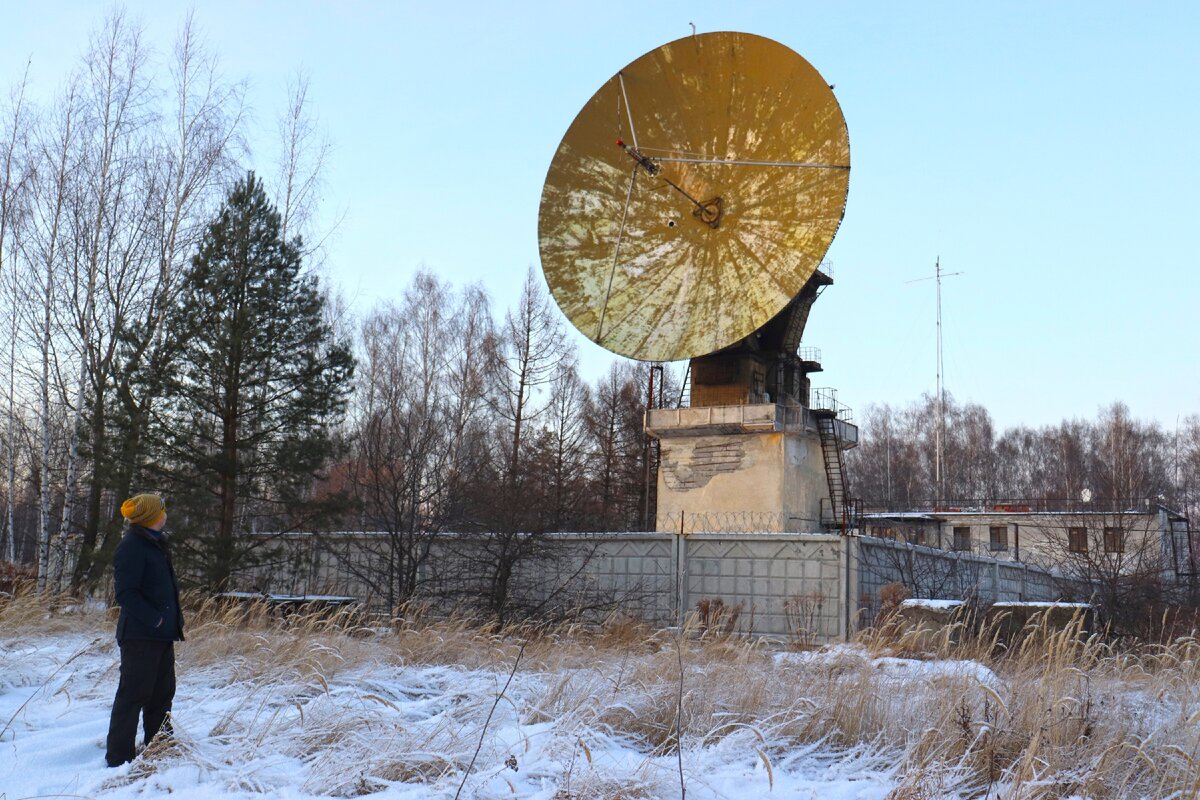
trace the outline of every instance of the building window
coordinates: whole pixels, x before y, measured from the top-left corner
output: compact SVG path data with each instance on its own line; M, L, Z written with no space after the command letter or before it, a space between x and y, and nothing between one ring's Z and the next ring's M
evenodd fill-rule
M904 535L908 543L914 545L925 545L925 533L924 529L911 529Z
M990 526L990 549L993 551L1002 551L1008 549L1008 530L1007 526Z
M953 549L957 551L969 551L971 548L971 530L969 526L955 526L953 529Z
M1082 527L1070 527L1068 530L1068 548L1070 553L1088 553L1088 541L1086 528Z
M1106 553L1123 553L1125 549L1125 533L1122 528L1110 527L1104 528L1104 549Z

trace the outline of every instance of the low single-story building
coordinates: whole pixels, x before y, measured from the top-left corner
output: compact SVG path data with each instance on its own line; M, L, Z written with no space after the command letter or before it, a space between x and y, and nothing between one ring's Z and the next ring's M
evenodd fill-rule
M946 507L928 511L873 512L862 515L861 534L878 538L1054 568L1087 561L1106 563L1118 573L1159 571L1179 576L1195 575L1200 558L1200 541L1188 525L1187 518L1162 506L1147 504L1144 508L1115 511L1092 510L1042 511L1018 504L998 504L980 507Z

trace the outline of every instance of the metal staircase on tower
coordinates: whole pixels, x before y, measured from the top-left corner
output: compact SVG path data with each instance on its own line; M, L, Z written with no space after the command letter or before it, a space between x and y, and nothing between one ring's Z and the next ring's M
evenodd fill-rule
M837 402L834 390L821 389L813 391L810 411L815 419L821 445L829 491L832 527L846 534L857 525L855 505L851 498L838 422L840 415L848 416L848 411Z
M1166 532L1169 536L1170 548L1175 571L1177 578L1200 579L1200 531L1193 529L1186 513L1175 512L1160 505L1160 511L1165 514L1167 528Z

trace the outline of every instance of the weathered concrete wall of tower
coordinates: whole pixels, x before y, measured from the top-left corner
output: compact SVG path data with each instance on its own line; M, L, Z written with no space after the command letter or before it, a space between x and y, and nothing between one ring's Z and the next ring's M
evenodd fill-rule
M661 440L661 462L658 479L657 506L657 530L689 533L699 530L753 529L779 532L787 529L781 513L783 489L780 471L782 433L674 437Z
M784 500L785 512L801 523L790 530L819 531L821 527L822 508L829 508L829 487L824 458L819 437L812 433L787 433L785 437L784 468L783 472L785 485Z
M814 434L786 432L763 432L731 434L664 437L661 441L662 457L658 481L657 529L666 532L802 532L819 530L822 503L829 495L819 439Z

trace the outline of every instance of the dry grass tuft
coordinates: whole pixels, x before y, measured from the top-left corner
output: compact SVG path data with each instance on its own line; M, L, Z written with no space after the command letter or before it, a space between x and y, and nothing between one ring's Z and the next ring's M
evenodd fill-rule
M36 592L32 581L21 580L11 586L12 592L0 592L0 629L7 633L18 634L29 633L50 635L91 631L95 629L98 621L97 617L108 613L67 594L45 594ZM114 613L111 619L115 622L116 617Z
M416 752L388 758L373 766L372 772L385 780L407 783L434 783L443 778L465 769L466 765L447 759L441 754Z
M663 796L656 791L654 785L638 775L630 776L615 776L603 775L593 771L589 771L574 782L574 786L557 790L552 800L651 800Z

